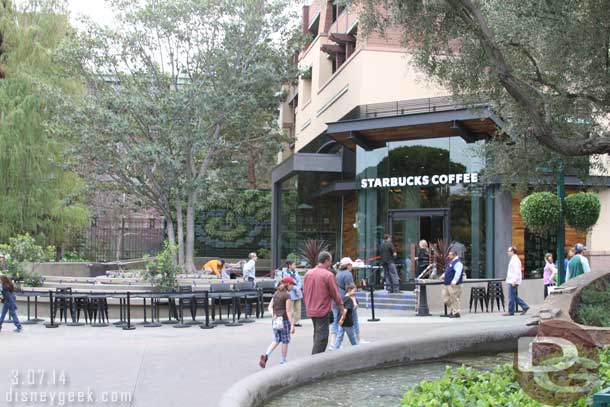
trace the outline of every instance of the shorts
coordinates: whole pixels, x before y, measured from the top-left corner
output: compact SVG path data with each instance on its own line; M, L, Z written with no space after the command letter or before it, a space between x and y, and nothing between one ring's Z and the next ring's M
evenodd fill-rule
M283 321L283 329L279 330L274 329L275 343L289 344L291 339L290 334L290 329L291 329L289 320L285 319Z

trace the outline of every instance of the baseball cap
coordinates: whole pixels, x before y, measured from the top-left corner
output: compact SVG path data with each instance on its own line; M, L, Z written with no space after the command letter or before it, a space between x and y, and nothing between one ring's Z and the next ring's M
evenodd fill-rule
M353 262L350 257L345 257L340 260L340 265L352 265L353 263Z
M583 250L587 250L586 246L585 246L581 243L577 243L575 246L575 251L578 253L582 252Z
M289 277L291 276L286 276L280 281L284 284L289 284L296 285L296 283L293 278Z

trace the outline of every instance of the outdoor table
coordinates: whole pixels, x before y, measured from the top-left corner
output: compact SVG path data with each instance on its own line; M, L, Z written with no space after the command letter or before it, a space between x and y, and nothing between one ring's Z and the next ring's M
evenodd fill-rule
M237 326L241 326L242 324L236 321L237 303L237 299L242 297L241 292L231 291L226 291L222 292L210 292L208 296L214 300L220 300L224 298L232 300L233 311L232 316L232 322L225 322L223 325L233 327ZM220 319L222 319L222 308L220 311ZM216 324L220 323L215 321L214 323Z
M203 293L192 292L190 293L167 293L168 298L173 300L178 298L179 304L179 318L180 322L173 327L176 328L188 328L196 324L185 323L184 320L183 309L182 305L185 299L190 299L194 302L198 297L201 298L201 297L206 298L205 292Z
M20 291L15 293L16 295L21 296L25 296L27 299L27 320L22 322L22 324L30 325L31 324L36 324L40 322L44 322L44 319L38 318L38 297L48 294L44 292L34 291ZM30 298L34 296L34 318L31 318L31 303Z
M155 327L161 327L162 325L159 320L159 300L164 296L159 293L139 293L134 295L143 299L143 312L144 320L142 324L143 326L148 328ZM148 297L150 300L150 321L147 320L147 304L146 300Z

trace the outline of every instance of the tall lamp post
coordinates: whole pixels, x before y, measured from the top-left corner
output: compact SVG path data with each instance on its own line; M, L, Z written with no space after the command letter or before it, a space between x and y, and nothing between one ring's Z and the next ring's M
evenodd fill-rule
M558 163L557 182L557 196L559 196L561 208L559 224L557 232L557 255L558 277L558 285L562 285L565 281L566 274L565 265L565 187L565 173L564 162L560 159Z

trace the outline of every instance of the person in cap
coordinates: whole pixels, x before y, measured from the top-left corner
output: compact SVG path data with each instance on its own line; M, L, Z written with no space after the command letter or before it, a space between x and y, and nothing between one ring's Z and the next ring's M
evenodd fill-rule
M274 335L274 340L269 346L266 352L260 356L259 365L261 368L265 368L269 357L274 350L281 344L281 360L280 364L286 363L286 359L291 336L295 331L295 327L292 315L293 313L293 304L289 293L297 283L289 276L283 278L278 286L274 295L269 305L269 311L272 315L272 324Z
M575 255L571 258L568 264L568 268L566 277L566 281L588 272L590 272L590 266L588 260L584 255L586 248L583 244L577 243L574 248Z

